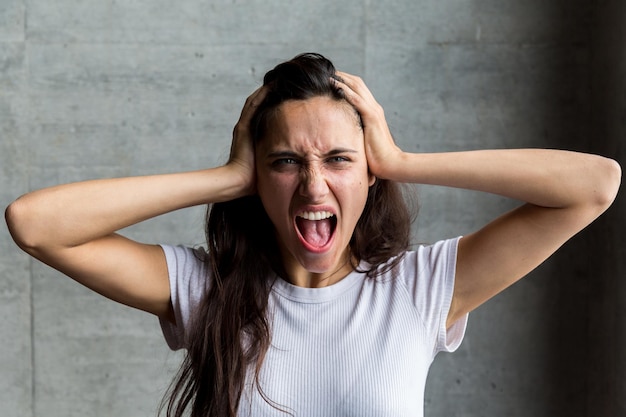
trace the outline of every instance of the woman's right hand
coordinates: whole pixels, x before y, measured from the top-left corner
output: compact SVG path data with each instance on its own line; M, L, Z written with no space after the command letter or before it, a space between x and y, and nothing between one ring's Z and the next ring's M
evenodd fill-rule
M28 253L86 286L115 301L150 312L162 318L173 320L173 312L171 308L168 270L163 252L159 246L144 244L122 237L116 231L150 218L182 208L231 200L256 191L254 148L249 127L251 118L266 94L266 89L260 88L248 98L234 131L230 160L225 166L196 171L146 176L95 180L62 185L31 192L18 199L7 208L5 217L10 231L17 244Z
M258 107L264 99L267 93L267 88L262 86L256 90L247 98L238 121L233 130L233 138L231 146L230 157L227 165L235 170L236 174L240 176L242 183L242 195L250 195L256 193L256 177L255 160L253 139L250 128L250 122Z

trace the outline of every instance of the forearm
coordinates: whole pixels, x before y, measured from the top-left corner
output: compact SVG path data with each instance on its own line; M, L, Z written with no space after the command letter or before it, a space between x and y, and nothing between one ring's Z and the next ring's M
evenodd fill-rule
M183 173L89 181L63 185L32 192L21 197L7 208L6 217L9 228L16 242L25 249L41 247L68 247L77 246L152 217L186 207L236 198L242 193L236 175L232 175L227 166L208 170Z
M402 182L439 185L488 192L512 198L542 207L557 208L582 207L606 208L615 198L621 179L621 170L617 162L599 156L573 152L542 149L488 150L446 153L416 154L403 152L395 143L388 128L383 111L361 79L346 73L338 73L342 79L334 81L344 92L348 101L357 109L363 122L365 148L370 170L377 177Z
M544 207L561 208L583 205L608 205L614 199L621 177L620 167L614 161L595 155L574 152L540 149L518 149L514 150L487 150L446 153L418 154L402 153L396 164L389 164L389 177L397 181L447 186L493 193Z

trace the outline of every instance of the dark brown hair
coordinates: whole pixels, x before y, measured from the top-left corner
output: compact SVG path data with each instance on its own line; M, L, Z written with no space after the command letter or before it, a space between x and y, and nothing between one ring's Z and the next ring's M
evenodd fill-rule
M256 389L271 406L283 409L264 394L258 380L260 370L271 339L269 319L266 314L269 296L273 282L270 277L284 274L273 226L262 205L259 197L254 195L223 203L214 204L208 208L206 230L209 268L211 272L209 289L195 312L189 331L187 353L180 370L170 389L167 404L167 417L182 417L187 410L192 417L232 417L236 416L246 377L251 371ZM372 265L367 274L372 277L380 273L380 266L408 248L411 217L398 184L378 178L370 188L364 210L355 228L350 244L352 253L357 261L365 261ZM275 67L264 76L264 83L270 90L251 121L251 129L255 143L264 139L272 127L272 118L280 104L288 100L304 100L317 96L327 96L344 101L343 93L330 79L336 77L334 65L321 55L308 53L300 55Z

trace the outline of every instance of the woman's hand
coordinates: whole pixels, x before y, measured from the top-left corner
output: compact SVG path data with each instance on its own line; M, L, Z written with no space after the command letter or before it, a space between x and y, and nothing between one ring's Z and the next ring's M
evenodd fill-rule
M250 129L250 122L259 105L261 104L267 93L267 89L261 86L247 98L238 121L233 130L233 138L231 146L230 157L227 166L232 168L241 179L242 183L242 195L250 195L256 193L256 183L255 160L253 140Z
M362 120L364 133L365 149L370 172L377 177L387 179L393 179L393 170L397 165L396 161L402 156L403 152L395 143L389 130L382 107L375 99L361 78L342 72L337 72L338 79L333 79L337 86L342 89L348 102L353 105L360 115Z
M595 155L555 150L536 149L488 150L453 152L423 153L402 152L393 142L386 123L382 109L360 78L344 73L336 73L341 79L335 81L337 86L343 89L347 100L357 109L363 119L366 155L371 172L376 176L401 182L425 184L452 187L492 193L527 203L494 220L479 230L462 238L458 246L453 298L447 320L448 327L458 319L533 270L569 239L585 227L610 206L616 196L621 180L621 169L615 161Z
M28 253L110 299L150 312L167 319L173 319L167 266L163 252L159 246L142 244L120 236L116 231L150 218L182 208L231 200L255 192L255 171L253 145L249 130L250 119L265 95L265 90L259 89L248 98L235 129L229 162L224 166L196 171L135 177L95 180L63 185L32 192L18 199L7 208L5 217L10 231L17 244Z

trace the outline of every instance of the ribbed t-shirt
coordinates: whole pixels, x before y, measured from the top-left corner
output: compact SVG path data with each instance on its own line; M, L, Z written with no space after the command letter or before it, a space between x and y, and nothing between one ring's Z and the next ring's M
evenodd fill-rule
M270 294L268 310L271 315L271 344L261 370L261 387L269 399L296 417L383 417L394 416L423 417L425 383L429 367L438 351L455 351L462 341L467 321L467 316L445 329L453 293L458 237L404 253L400 262L395 268L375 278L367 278L364 273L353 272L335 284L321 288L297 287L278 277ZM192 313L210 282L202 250L163 245L169 271L172 303L177 324L160 321L169 348L178 349L186 347L186 330ZM249 383L239 406L239 416L283 417L290 415L270 406Z

